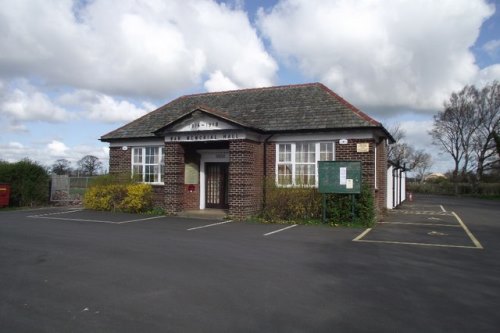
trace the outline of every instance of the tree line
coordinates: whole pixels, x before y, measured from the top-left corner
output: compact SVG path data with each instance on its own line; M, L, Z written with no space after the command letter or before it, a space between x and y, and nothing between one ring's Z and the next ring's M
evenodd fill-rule
M396 141L396 143L388 146L388 159L398 166L403 168L407 171L415 172L417 181L423 182L426 175L432 166L433 164L431 155L423 150L416 149L412 146L404 141L406 136L406 132L402 129L400 124L396 124L391 127L388 130Z
M54 174L59 175L70 175L89 176L93 176L99 174L103 169L103 165L101 161L95 156L91 155L87 155L80 159L77 163L77 169L72 169L70 160L64 159L60 159L56 160L54 164L50 167L50 171Z
M452 172L452 180L456 183L464 181L477 184L484 180L485 175L500 172L500 85L497 80L479 89L472 85L465 86L462 90L451 94L449 100L445 102L443 110L434 116L433 128L429 132L433 139L433 143L452 158L454 165Z

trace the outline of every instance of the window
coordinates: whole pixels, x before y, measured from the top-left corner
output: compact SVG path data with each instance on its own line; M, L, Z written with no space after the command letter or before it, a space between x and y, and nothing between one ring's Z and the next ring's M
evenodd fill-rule
M278 184L283 185L292 185L292 155L291 144L280 144L279 147L277 166Z
M164 165L163 156L163 147L136 147L132 149L132 175L139 178L142 182L151 183L159 183L163 182Z
M295 162L295 185L315 185L316 167L316 148L316 144L312 143L296 143Z
M277 184L283 186L303 185L308 186L313 186L317 185L317 161L323 161L334 160L334 146L333 142L308 143L302 142L300 143L293 143L277 144L277 166L276 170L277 174Z

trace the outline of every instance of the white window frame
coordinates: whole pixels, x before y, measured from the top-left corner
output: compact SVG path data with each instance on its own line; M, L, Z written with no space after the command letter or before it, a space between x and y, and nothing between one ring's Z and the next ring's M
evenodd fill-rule
M317 141L313 142L307 141L299 141L295 142L282 142L276 143L275 173L275 182L277 186L282 187L293 187L297 186L312 187L318 187L318 161L320 161L321 145L326 143L332 145L332 160L335 160L335 156L336 148L334 141ZM296 148L297 144L311 144L311 143L315 144L315 185L304 185L296 184ZM286 185L279 184L279 178L278 176L279 166L284 164L291 164L292 168L292 184ZM282 145L291 145L291 162L279 162L280 146ZM308 164L306 163L300 162L297 164Z
M131 152L131 174L134 178L134 166L142 166L142 179L139 180L144 183L153 184L164 185L164 163L163 146L145 146L141 147L132 147ZM158 181L150 182L145 182L146 176L146 166L158 166L158 174L156 174ZM158 163L146 163L146 148L151 148L158 149ZM139 163L135 163L135 158L137 149L141 151L142 161Z

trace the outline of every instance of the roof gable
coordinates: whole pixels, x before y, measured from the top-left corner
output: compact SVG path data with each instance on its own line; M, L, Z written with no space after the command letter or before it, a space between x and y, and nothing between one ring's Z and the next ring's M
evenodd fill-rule
M157 135L174 132L206 131L217 130L228 130L244 128L249 128L244 124L232 119L229 115L215 110L211 110L205 107L198 107L193 110L185 114L154 132Z

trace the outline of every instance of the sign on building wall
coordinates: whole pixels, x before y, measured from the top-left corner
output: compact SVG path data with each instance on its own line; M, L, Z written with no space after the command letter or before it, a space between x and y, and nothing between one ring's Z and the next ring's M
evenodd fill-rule
M318 170L319 178L318 189L320 193L357 194L361 192L361 161L318 161Z
M198 184L199 182L199 168L197 163L190 162L192 163L186 163L185 166L185 184Z

